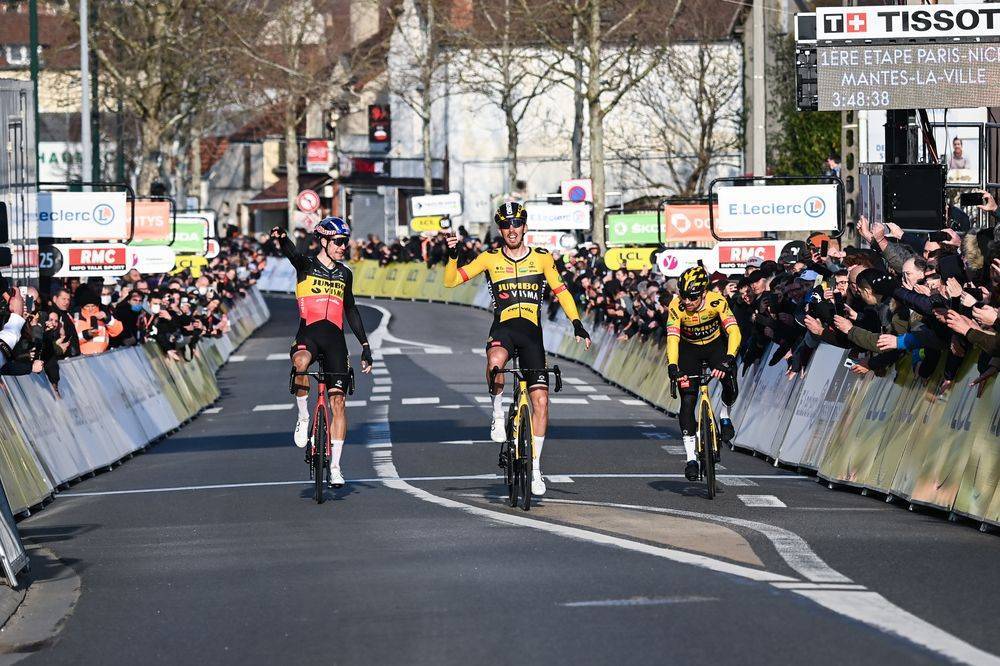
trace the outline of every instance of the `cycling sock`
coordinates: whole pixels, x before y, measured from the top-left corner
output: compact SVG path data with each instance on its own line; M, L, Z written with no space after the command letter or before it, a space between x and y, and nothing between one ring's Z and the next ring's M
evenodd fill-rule
M493 414L497 417L501 417L503 413L503 404L502 406L503 392L492 396L493 400Z
M682 437L684 446L688 461L697 460L695 451L696 443L696 438L692 435L690 436L686 435Z
M332 469L339 469L341 456L344 444L344 440L332 440L332 447L331 460L330 464Z
M726 420L730 419L729 406L724 403L720 403L718 410L720 419Z
M544 443L544 436L532 436L532 445L533 451L532 456L536 464L540 459Z
M298 414L300 419L307 419L309 415L308 412L308 395L304 396L296 397L296 404L298 408Z

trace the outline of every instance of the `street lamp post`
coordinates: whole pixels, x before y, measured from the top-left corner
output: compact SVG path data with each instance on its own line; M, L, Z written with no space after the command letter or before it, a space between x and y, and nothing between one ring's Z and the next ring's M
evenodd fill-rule
M80 0L79 12L80 16L80 59L81 107L82 180L90 179L92 175L92 140L90 107L91 103L90 94L88 21L89 15L88 0Z
M36 163L35 168L35 177L37 182L39 170L39 138L40 134L39 91L39 53L38 18L38 0L29 0L29 26L30 58L30 73L32 85L34 124L34 142Z

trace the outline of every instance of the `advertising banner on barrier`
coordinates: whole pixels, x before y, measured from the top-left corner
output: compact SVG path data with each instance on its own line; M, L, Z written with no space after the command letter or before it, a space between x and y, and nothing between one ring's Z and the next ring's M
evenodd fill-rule
M589 203L568 203L560 205L555 205L544 203L526 203L525 207L528 217L528 228L534 231L555 231L590 230L591 208Z
M717 270L717 252L713 249L679 248L668 248L654 256L655 266L660 273L668 277L677 277L687 269L702 264L709 273Z
M28 559L20 539L19 533L1 480L0 483L0 559L4 573L10 586L17 587L17 574L27 566Z
M716 255L717 269L723 271L745 270L748 259L757 257L764 261L778 261L782 250L791 242L787 241L763 240L760 241L727 241L721 242L714 248Z
M839 228L837 185L832 184L814 184L810 185L770 185L721 187L716 190L718 197L718 215L715 219L716 231L744 235L759 234L761 230L776 231L829 231Z
M168 273L175 267L176 255L171 247L152 245L148 246L127 246L127 270L135 269L144 274L163 274Z
M173 234L170 203L166 201L139 200L135 202L128 202L126 209L126 215L131 217L134 211L134 227L130 246L164 246L170 243Z
M525 244L531 247L537 247L549 250L551 252L565 252L576 247L577 243L576 237L573 233L556 231L535 231L527 230L524 239Z
M37 210L38 232L40 237L69 239L75 241L107 241L113 239L126 239L129 234L130 219L126 214L126 192L39 192L37 196Z

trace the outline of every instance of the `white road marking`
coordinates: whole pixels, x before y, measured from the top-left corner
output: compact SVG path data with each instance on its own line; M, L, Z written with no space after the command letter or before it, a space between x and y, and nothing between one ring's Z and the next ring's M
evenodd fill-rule
M269 361L279 361L283 360L288 361L289 357L288 353L273 353L267 355L266 360Z
M439 442L439 444L471 445L482 444L487 444L492 442L492 440L449 440Z
M604 401L608 401L612 400L611 396L606 395L602 394L594 394L587 396L592 400Z
M440 404L440 397L421 397L419 398L403 398L401 402L402 405L417 405Z
M204 414L217 414L221 412L223 408L221 407L211 407L213 408L208 408L204 410L203 411Z
M427 354L447 354L449 355L453 353L451 347L428 347L430 348L425 348L424 352Z
M392 384L392 379L388 376L377 376L373 378L374 385L387 385ZM385 374L388 375L387 371Z
M372 395L369 400L373 402L378 401L386 401L390 400L390 396L388 395Z
M649 439L660 440L660 441L667 440L672 440L676 439L676 436L666 432L648 432L644 431L640 433L645 437Z
M620 399L620 403L631 406L642 406L646 405L645 401L634 399Z
M384 347L380 348L380 352L383 356L388 355L399 355L403 353L399 347Z
M367 403L365 400L346 400L345 403L346 407L365 407Z
M545 479L551 483L574 483L573 479L568 475L552 475L544 474Z
M573 388L580 392L587 393L596 393L597 389L593 387L585 385L574 385Z
M656 425L648 422L642 421L635 423L636 427L643 428L653 428L657 427Z
M437 405L436 408L439 409L449 409L449 410L465 408L472 408L477 407L474 405Z
M563 379L565 383L573 384L577 385L586 383L585 381L579 378L575 377L564 377Z
M866 589L864 585L856 584L824 583L809 583L805 582L785 583L780 582L771 584L780 589L847 589L862 590Z
M589 404L586 398L578 398L556 397L551 397L549 400L550 403L555 404Z
M293 403L286 403L282 404L265 404L257 405L251 410L254 412L277 411L281 411L293 409L296 405Z
M610 607L620 607L666 605L703 602L718 601L717 598L694 596L678 596L676 597L658 597L654 598L640 597L635 597L623 599L612 599L561 603L560 606L571 608Z
M388 385L376 385L372 387L372 393L388 393L392 391L392 387Z
M766 507L783 508L788 506L774 495L749 495L741 494L737 496L747 507ZM720 475L719 479L721 483L726 483ZM747 477L742 477L745 481Z
M245 355L231 355L229 358L229 362L242 362L246 360L247 356Z
M739 476L720 476L719 479L720 483L727 486L744 486L749 487L758 485L757 483L745 477Z
M480 355L485 357L486 356L486 352L484 349L476 347L477 348L471 348L471 352L475 354Z
M667 453L671 455L686 455L686 451L684 445L665 445L660 447Z
M371 373L377 377L380 376L389 375L389 371L384 367L374 367Z
M488 397L484 396L475 396L474 400L478 403L483 404L490 404L492 403L492 399Z

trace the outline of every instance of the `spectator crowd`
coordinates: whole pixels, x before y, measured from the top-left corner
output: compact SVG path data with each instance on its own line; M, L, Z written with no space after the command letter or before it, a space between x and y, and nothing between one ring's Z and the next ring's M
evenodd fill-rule
M1000 227L997 223L997 201L986 193L982 209L990 224L983 230L972 229L960 209L952 209L955 224L930 233L905 232L895 224L871 223L862 216L855 225L856 244L845 244L823 233L812 233L805 240L789 241L775 260L751 259L741 275L712 274L710 287L726 296L737 319L744 341L740 352L745 368L762 357L774 342L767 364L785 363L790 378L804 370L816 348L823 342L852 350L853 372L883 374L905 355L911 358L918 377L929 378L940 365L943 373L942 390L952 385L965 358L972 356L978 365L980 390L1000 368ZM665 337L668 305L677 292L676 281L653 271L608 270L596 245L585 244L568 253L554 253L556 264L582 312L623 340L636 336L658 341ZM446 262L445 234L401 238L386 244L374 235L352 243L352 259L376 259L382 266L395 262L420 261L432 266ZM482 251L501 246L500 238L471 239L461 228L460 266ZM550 299L550 317L558 313L554 299Z
M82 355L93 355L120 347L155 342L169 359L181 362L196 354L199 340L224 335L230 328L228 312L256 281L266 261L261 246L250 239L238 238L223 242L222 252L195 276L190 270L168 275L143 275L134 269L121 278L52 279L40 290L32 286L24 290L13 289L6 278L0 278L0 291L10 312L24 317L24 324L4 354L5 361L0 374L15 375L44 372L58 394L60 361Z

